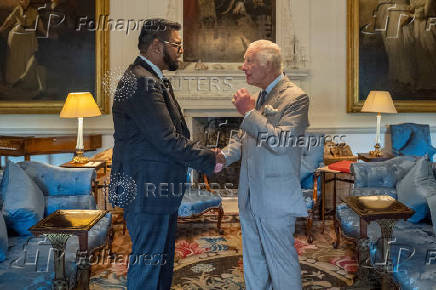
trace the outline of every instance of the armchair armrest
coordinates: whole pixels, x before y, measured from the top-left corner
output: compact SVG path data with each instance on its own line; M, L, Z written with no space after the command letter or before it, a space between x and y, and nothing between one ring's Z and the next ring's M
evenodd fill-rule
M44 194L49 196L64 195L91 195L93 182L95 181L96 175L95 170L91 168L63 168L43 163L29 161L27 162L22 162L18 163L23 170L35 181Z

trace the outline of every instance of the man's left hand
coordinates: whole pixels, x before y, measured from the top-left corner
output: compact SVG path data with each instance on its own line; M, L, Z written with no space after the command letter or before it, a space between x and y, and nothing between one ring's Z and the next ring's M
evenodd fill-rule
M237 110L240 114L244 115L249 111L253 110L255 107L255 100L249 93L245 88L242 88L237 91L234 96L232 102L235 106Z

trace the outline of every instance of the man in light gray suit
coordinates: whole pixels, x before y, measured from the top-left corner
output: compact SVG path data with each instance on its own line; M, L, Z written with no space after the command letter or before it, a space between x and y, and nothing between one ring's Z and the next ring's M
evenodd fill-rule
M296 217L308 216L300 185L300 163L301 149L293 140L299 136L303 136L308 125L308 115L309 99L306 93L289 80L283 73L281 52L278 45L266 40L260 40L250 44L244 56L244 63L242 69L246 75L247 83L263 89L256 100L244 89L240 89L234 94L233 102L236 108L244 117L238 136L231 139L229 145L222 150L226 166L242 158L238 194L239 209L242 232L244 273L247 290L269 289L280 290L301 289L301 272L293 238Z

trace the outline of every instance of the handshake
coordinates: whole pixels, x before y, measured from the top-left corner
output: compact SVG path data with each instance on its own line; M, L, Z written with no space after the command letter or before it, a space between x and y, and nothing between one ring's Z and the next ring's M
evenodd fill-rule
M212 150L215 154L215 166L214 173L218 173L221 172L226 162L225 156L224 155L221 151L221 149L217 148L213 148Z

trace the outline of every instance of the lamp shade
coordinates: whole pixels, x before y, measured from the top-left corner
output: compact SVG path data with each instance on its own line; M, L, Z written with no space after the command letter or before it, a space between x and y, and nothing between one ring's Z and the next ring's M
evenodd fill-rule
M87 117L91 117L100 116L101 113L91 93L87 92L78 92L76 93L69 93L67 97L64 105L60 113L60 118L70 118Z
M393 103L393 101L389 92L387 91L370 91L370 92L361 110L361 112L365 112L386 113L397 113L397 111Z

